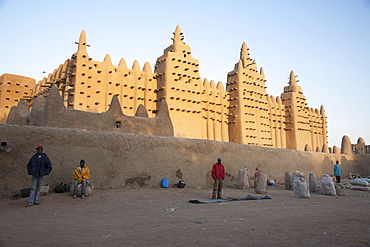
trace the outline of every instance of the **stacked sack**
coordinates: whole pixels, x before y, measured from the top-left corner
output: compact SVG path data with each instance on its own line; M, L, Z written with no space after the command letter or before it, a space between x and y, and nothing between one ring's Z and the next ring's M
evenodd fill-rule
M349 183L352 185L350 189L352 190L369 191L370 191L370 179L364 178L355 178Z

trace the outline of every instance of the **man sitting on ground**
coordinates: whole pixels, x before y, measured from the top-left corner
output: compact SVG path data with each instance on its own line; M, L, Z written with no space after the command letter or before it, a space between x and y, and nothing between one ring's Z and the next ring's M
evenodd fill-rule
M77 191L79 183L80 184L82 184L81 198L84 199L85 197L86 189L86 185L88 182L89 177L90 179L90 172L89 168L85 165L85 161L81 159L80 164L80 165L75 168L73 174L74 183L73 192L73 196L74 200L77 196Z

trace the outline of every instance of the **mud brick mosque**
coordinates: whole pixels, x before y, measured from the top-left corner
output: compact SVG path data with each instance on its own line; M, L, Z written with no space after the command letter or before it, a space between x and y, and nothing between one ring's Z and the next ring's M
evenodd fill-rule
M316 109L307 106L306 99L293 71L290 72L290 79L282 94L275 97L266 93L266 82L263 68L258 68L255 59L251 59L248 46L244 42L241 47L240 55L232 71L227 74L226 86L221 82L210 81L199 76L199 61L193 57L190 46L184 44L184 37L179 25L175 30L172 43L157 60L152 72L152 66L147 62L142 69L136 60L130 70L122 57L117 67L111 63L111 57L107 54L102 62L92 60L87 52L86 31L81 31L77 51L46 78L36 83L34 79L16 75L5 74L0 77L0 123L59 127L84 128L94 127L103 131L112 131L171 136L195 139L203 139L267 147L309 151L328 152L327 123L324 107ZM54 92L53 101L47 97ZM55 110L58 114L53 114L53 110L57 105L59 110ZM85 119L80 124L81 115Z

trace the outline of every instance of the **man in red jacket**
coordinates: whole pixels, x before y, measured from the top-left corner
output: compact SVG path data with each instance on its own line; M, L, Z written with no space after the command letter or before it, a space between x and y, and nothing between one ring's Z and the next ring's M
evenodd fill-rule
M212 199L216 199L216 192L217 194L217 199L222 199L221 193L223 184L223 181L225 177L225 174L224 165L220 163L222 159L220 157L217 159L217 163L214 164L212 170L212 177L214 180L214 185L213 190Z

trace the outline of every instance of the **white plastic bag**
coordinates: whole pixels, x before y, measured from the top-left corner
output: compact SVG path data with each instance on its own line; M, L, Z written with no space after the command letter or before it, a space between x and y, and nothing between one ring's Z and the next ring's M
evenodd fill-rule
M308 181L304 178L304 174L302 172L298 171L296 171L293 176L293 185L294 197L297 198L310 198L309 188Z
M238 175L236 180L234 184L238 189L245 189L249 187L249 172L247 168L243 168L238 171Z
M322 193L325 195L329 195L334 196L336 195L336 191L334 183L330 175L328 174L324 174L324 176L321 180L322 189Z

